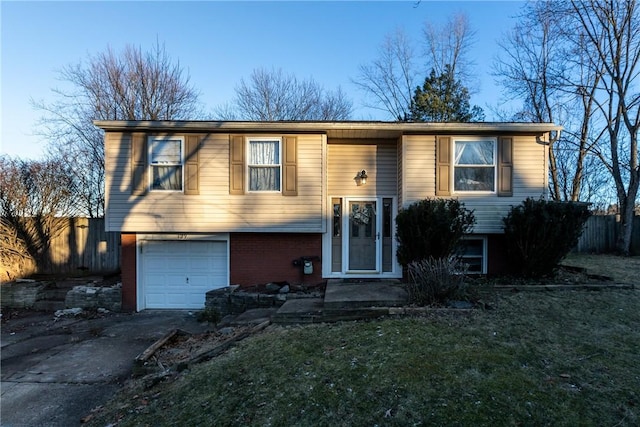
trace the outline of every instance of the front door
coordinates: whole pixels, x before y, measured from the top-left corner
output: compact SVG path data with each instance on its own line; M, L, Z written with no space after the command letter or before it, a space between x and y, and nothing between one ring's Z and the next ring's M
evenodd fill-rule
M348 270L353 271L378 272L378 238L379 234L377 228L377 205L376 201L366 201L350 200L348 207L349 216L348 223L349 236L348 247Z

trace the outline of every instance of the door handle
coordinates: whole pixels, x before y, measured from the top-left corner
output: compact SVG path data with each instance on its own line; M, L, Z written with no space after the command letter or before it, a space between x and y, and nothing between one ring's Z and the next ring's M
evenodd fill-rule
M187 276L186 280L186 284L189 284L189 279Z

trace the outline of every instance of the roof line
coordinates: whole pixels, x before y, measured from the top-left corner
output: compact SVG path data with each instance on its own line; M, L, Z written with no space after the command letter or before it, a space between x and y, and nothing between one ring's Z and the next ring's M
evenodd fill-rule
M94 125L106 131L127 130L164 130L179 129L183 130L230 131L278 131L289 130L307 132L319 132L341 130L372 130L395 131L402 133L437 132L467 131L534 132L546 132L562 130L562 127L551 123L495 122L444 123L440 122L395 122L373 121L197 121L189 120L153 121L125 121L95 120Z

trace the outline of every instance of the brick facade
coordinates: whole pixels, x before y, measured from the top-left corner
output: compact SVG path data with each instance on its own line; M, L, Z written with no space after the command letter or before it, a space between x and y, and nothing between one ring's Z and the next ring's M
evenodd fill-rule
M504 274L509 272L507 256L505 249L505 236L502 234L492 234L488 235L487 254L486 254L488 263L487 268L487 274L491 276Z
M246 286L265 283L286 281L293 284L316 284L322 282L322 267L320 259L322 252L322 234L274 233L231 233L230 238L230 276L231 284ZM313 275L304 275L301 266L294 266L293 261L302 257L317 257L313 262Z
M136 311L137 306L136 302L137 296L136 286L137 282L136 279L137 275L136 270L137 267L136 234L121 234L121 269L122 291L122 311Z

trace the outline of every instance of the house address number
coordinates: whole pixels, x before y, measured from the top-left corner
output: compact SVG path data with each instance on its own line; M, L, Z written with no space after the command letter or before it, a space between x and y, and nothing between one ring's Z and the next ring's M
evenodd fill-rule
M188 239L188 235L186 234L178 234L177 236L177 240L186 240Z

